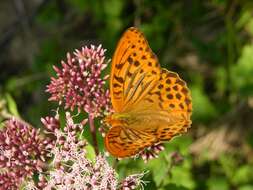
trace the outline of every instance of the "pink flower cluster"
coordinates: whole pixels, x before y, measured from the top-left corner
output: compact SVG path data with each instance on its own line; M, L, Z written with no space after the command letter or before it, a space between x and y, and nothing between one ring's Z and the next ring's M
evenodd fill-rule
M159 153L164 150L164 148L163 144L159 143L160 144L156 144L149 147L145 149L137 155L136 156L136 157L140 156L144 161L145 162L146 162L152 159L157 158Z
M120 186L120 190L133 190L137 188L137 187L141 187L139 188L144 189L144 185L146 185L146 184L142 179L145 173L140 173L142 174L135 174L128 176L121 182Z
M73 112L74 108L76 108L80 111L84 111L95 116L101 115L104 110L109 112L110 106L109 91L104 89L105 81L108 77L108 75L103 78L101 75L103 70L107 67L107 63L105 61L105 49L103 49L101 45L97 47L92 45L90 48L84 47L81 51L77 50L72 54L67 53L67 62L62 61L62 68L53 67L57 74L57 78L51 77L51 83L47 86L47 90L51 95L49 100L53 101L57 101L61 104L64 103L66 109L70 108Z
M34 128L23 121L14 118L7 121L4 128L0 132L0 190L11 189L18 189L22 185L26 190L42 189L49 190L53 189L66 190L72 189L87 190L131 190L143 185L145 183L141 179L144 174L137 174L131 175L120 181L116 172L110 165L102 154L93 154L87 150L92 150L82 135L88 120L84 119L82 122L76 123L70 113L66 111L65 126L60 123L58 112L55 117L47 117L40 119L44 126L44 132ZM102 72L107 65L104 54L105 50L100 47L91 46L90 48L84 47L81 51L77 50L72 54L67 54L67 62L62 61L62 68L53 67L57 74L57 78L51 78L51 83L47 86L47 90L51 95L50 100L59 102L59 104L63 104L66 109L70 108L72 111L77 108L79 113L83 111L89 114L89 123L94 142L94 148L97 149L96 136L96 132L94 122L95 117L102 116L107 112L111 111L109 95L109 91L105 89L105 81L109 76L102 77ZM138 154L146 161L157 156L158 153L163 149L163 145L155 145ZM38 180L33 181L34 173L39 176Z
M86 141L80 138L84 129L82 125L86 125L87 119L80 123L74 123L73 119L68 111L66 114L66 125L63 132L55 127L54 133L56 137L56 143L54 147L51 152L54 156L50 169L46 177L41 177L41 180L38 184L39 188L48 189L57 189L64 190L70 189L91 190L95 189L102 190L117 190L122 189L126 190L135 188L141 184L141 179L142 175L134 175L126 177L120 184L118 181L117 175L115 171L108 163L105 157L101 155L96 156L94 161L87 158L87 152L86 148L88 145ZM46 128L50 128L57 123L58 117L54 118L47 117L47 119L42 119L43 122ZM45 182L45 178L49 179Z
M43 137L40 135L40 131L17 119L13 118L5 122L5 126L0 132L0 166L5 172L0 175L0 187L5 185L12 186L16 186L22 181L26 178L30 178L35 172L42 171L46 160L50 157L50 153L51 149L54 145L54 142L49 138Z
M3 173L0 173L0 190L4 190L8 189L13 190L18 189L18 188L22 182L23 181L23 177L17 176L17 174L13 172L1 171Z

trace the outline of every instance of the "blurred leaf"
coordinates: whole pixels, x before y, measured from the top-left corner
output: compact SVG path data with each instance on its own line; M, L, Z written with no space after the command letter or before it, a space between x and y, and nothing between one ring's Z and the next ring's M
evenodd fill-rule
M211 2L216 5L223 6L227 5L226 4L226 0L212 0Z
M251 183L249 182L253 180L253 168L252 170L253 166L251 165L245 165L238 167L235 171L235 173L232 179L233 183L236 184L242 184Z
M246 26L246 28L251 35L253 36L253 19L251 14L251 19L250 20Z
M172 139L169 143L165 143L166 150L165 150L167 154L169 154L173 152L174 151L178 151L182 154L185 155L189 154L189 147L193 141L191 137L186 134L185 135L179 136Z
M253 95L253 70L253 44L249 44L251 45L245 45L242 51L242 54L237 63L237 64L232 67L231 70L232 76L231 74L232 83L236 94L238 92L243 95Z
M220 166L216 166L218 167L217 170L221 169L219 168L221 167L222 169L222 170L229 179L233 179L231 178L233 177L235 172L237 169L237 162L235 158L230 156L231 155L225 155L225 154L221 156L220 155L219 162L221 166Z
M192 85L191 90L193 105L193 118L198 120L207 121L217 116L217 111L212 103L209 99L207 95L205 94L200 86L193 86Z
M179 186L175 184L169 184L163 187L165 188L162 189L167 190L189 190L189 189L183 186Z
M88 143L88 144L85 148L87 152L86 155L86 157L90 160L94 160L96 156L95 151L93 147L93 146Z
M236 27L239 29L243 28L243 27L249 23L252 18L251 12L248 10L244 10L246 11L243 11L241 15L240 16L240 17L236 23Z
M249 34L253 36L253 23L252 12L249 8L249 10L245 9L246 10L242 11L241 15L236 24L236 26L239 30L240 29L244 28Z
M104 5L106 15L107 15L109 19L112 18L117 17L121 14L123 7L124 3L123 1L113 0L108 0Z
M18 112L17 106L15 101L9 93L8 93L4 96L6 96L7 103L10 114L14 115L12 116L20 117L19 113Z
M253 190L253 185L244 185L246 186L242 186L237 189L239 190Z
M225 95L224 94L227 88L226 75L226 71L224 67L218 67L216 70L216 76L217 80L215 80L216 84L216 86L219 96Z
M172 176L170 182L175 184L179 186L183 186L188 188L190 189L194 189L195 185L194 179L192 177L191 169L191 165L185 161L184 160L183 166L181 166L173 167L172 172L171 170Z
M109 53L112 48L114 50L116 44L115 43L116 39L120 38L119 37L119 34L124 26L122 23L122 21L120 18L121 15L124 7L124 1L112 0L110 0L103 3L102 3L104 11L103 17L101 19L105 21L106 25L106 27L101 30L100 29L99 35L103 42L110 47L109 51Z
M227 179L221 176L214 176L209 179L208 180L207 185L208 183L208 189L211 190L229 190L229 185Z
M253 149L253 137L252 139L253 135L253 131L251 132L250 132L247 134L246 141L251 148Z
M149 161L147 165L148 165L148 168L152 171L156 171L158 164L159 166L159 172L154 172L153 174L153 178L157 186L163 181L161 180L167 179L165 178L170 178L168 172L170 166L164 158L159 157L159 159L154 159ZM161 161L162 160L164 161Z
M143 180L144 181L146 181L147 182L145 186L144 187L145 190L152 190L157 189L157 187L153 179L154 179L153 174L150 172L148 172L148 173L144 175Z
M68 0L67 2L76 9L77 9L81 12L85 11L89 6L88 5L87 1L85 0ZM91 1L90 3L92 3Z
M53 28L53 24L57 23L58 22L62 19L62 16L58 8L57 3L56 1L51 1L43 10L36 18L37 21L41 24L45 24L49 25L50 24Z

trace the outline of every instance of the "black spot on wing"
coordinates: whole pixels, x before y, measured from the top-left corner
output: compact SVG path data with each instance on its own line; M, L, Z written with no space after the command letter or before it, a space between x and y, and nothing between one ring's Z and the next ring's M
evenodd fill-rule
M168 94L167 97L169 99L173 99L173 95L172 94Z
M174 88L173 89L176 91L178 90L178 86L176 85L172 87Z
M146 60L147 59L145 55L144 54L141 58L141 59Z
M118 77L115 75L114 74L114 79L120 83L123 83L124 81L122 77Z
M131 65L133 63L133 59L129 56L127 60Z
M117 64L115 67L118 69L122 69L122 68L124 65L124 63L119 63L121 64Z
M113 91L114 94L118 95L122 93L122 91Z
M114 83L113 86L115 88L120 87L122 86L117 83Z
M166 79L166 83L169 84L171 84L171 80L170 79Z
M158 89L162 89L163 88L163 84L159 84L161 85L158 85Z
M179 101L180 100L182 96L178 93L177 92L176 97Z
M177 74L170 72L167 74L167 77L170 77L177 78Z
M186 97L185 102L188 106L191 102L191 100L187 98Z
M182 109L184 109L184 105L181 103L180 102L179 107Z
M136 67L140 65L140 63L137 59L134 63L134 67L135 65Z
M184 87L185 88L182 88L181 92L186 95L187 95L188 91L188 89Z

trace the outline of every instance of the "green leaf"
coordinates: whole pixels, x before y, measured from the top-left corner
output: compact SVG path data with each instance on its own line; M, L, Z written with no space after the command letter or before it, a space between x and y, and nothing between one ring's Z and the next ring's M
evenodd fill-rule
M90 160L94 160L96 156L95 151L93 147L93 145L92 147L89 143L85 148L87 152L86 155L86 157Z
M169 184L163 187L165 188L162 189L167 190L189 190L189 189L183 186L179 185L179 186L175 184Z
M18 112L17 106L15 101L9 93L8 93L4 96L6 96L7 103L9 111L13 116L20 117L20 114Z
M151 160L147 163L148 167L151 171L155 171L157 170L157 166L159 166L159 172L157 172L153 173L153 178L157 186L159 186L159 185L164 179L169 178L170 178L168 173L167 173L170 166L169 165L164 159L165 158L159 157L159 159L155 159Z
M194 189L196 184L194 183L196 183L192 177L191 168L191 167L190 163L185 160L182 166L177 166L172 168L171 173L172 173L172 177L170 181L171 182L179 186L183 186L190 189Z
M191 137L186 134L184 134L184 135L173 138L170 142L171 143L167 143L165 144L166 150L164 150L168 153L170 153L174 151L178 151L182 154L184 154L184 155L189 153L189 147L192 143L192 141L193 141Z
M222 172L228 177L226 178L232 179L232 178L234 175L235 171L236 171L238 166L237 164L237 160L233 157L229 156L231 155L223 154L225 155L221 155L219 159L220 166L218 166L217 170L222 169Z
M217 112L214 106L202 89L202 87L198 85L196 85L191 87L191 91L193 103L193 117L194 119L205 120L203 121L209 120L217 116Z
M87 3L87 1L83 0L69 0L67 1L70 6L74 6L73 7L81 12L83 12L89 7Z
M243 11L240 17L236 23L235 27L236 26L238 29L242 29L246 25L247 28L247 24L252 20L252 16L250 11L249 10L245 10L244 13Z
M220 177L222 176L216 177L215 176L209 179L208 180L207 184L209 188L207 189L212 190L229 190L229 186L228 182L225 177Z
M215 72L215 73L217 80L215 80L217 90L220 96L225 94L225 92L227 88L227 82L226 71L225 67L218 67Z
M253 36L253 20L251 15L251 19L246 26L247 29L249 33Z
M253 190L253 185L244 185L246 186L239 187L238 190Z
M233 183L236 184L242 184L249 183L252 179L253 181L253 169L252 171L253 166L251 165L244 165L240 167L236 170L235 169L235 174L232 179Z
M245 45L242 51L242 55L241 56L238 60L237 64L232 67L231 70L231 78L234 92L237 94L239 93L246 96L251 95L253 95L253 70L253 44L249 44L251 45Z

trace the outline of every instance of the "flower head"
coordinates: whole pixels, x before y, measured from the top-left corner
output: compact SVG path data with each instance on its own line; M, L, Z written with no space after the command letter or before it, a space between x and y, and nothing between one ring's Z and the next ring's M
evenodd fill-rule
M82 110L86 112L95 116L100 115L103 110L109 111L110 108L109 91L104 89L105 81L109 76L101 77L102 71L107 67L107 63L105 61L105 48L104 50L101 45L97 47L93 46L89 48L84 46L81 50L77 50L72 54L67 53L67 62L62 61L62 68L53 67L57 74L57 78L51 78L51 83L47 86L47 90L45 90L51 94L50 100L65 104L65 109L69 108L72 110L77 107L80 112Z
M100 155L96 157L95 161L93 162L87 158L87 154L85 146L87 146L87 142L78 138L78 132L83 129L82 125L88 120L85 120L81 123L74 123L74 122L70 114L67 111L66 118L66 125L63 131L59 130L55 130L56 139L56 143L52 151L54 158L52 162L52 167L53 169L49 171L49 174L47 184L43 183L44 188L47 189L53 188L60 189L101 189L116 189L117 183L116 173L113 168L111 168L104 157Z
M135 189L140 186L142 190L143 188L144 190L144 184L145 186L146 182L142 180L142 179L145 174L146 173L142 173L140 174L135 174L127 176L121 183L120 188L122 190L131 190Z
M23 177L18 176L16 173L12 172L2 172L4 173L0 173L0 188L1 190L8 189L18 189L21 183L22 183Z
M53 146L53 142L49 138L45 138L40 135L40 131L19 120L15 118L13 118L5 122L5 126L0 132L0 167L5 169L7 173L0 176L0 181L8 181L12 177L16 178L14 181L12 178L8 184L17 185L17 183L28 177L28 178L32 176L34 172L38 171L42 171L46 160L49 156L49 152Z
M157 158L159 153L164 150L164 148L163 144L159 143L160 144L156 144L151 146L147 148L146 148L137 155L136 156L136 157L140 156L144 161L145 162L146 162L154 158Z
M171 164L174 165L179 165L183 163L184 159L184 158L180 152L176 151L172 152L170 156L171 158Z
M79 123L75 123L69 112L66 112L66 125L63 130L60 129L59 124L59 117L46 117L42 119L42 121L46 128L54 131L56 142L51 152L54 156L46 175L42 174L39 177L39 182L35 185L40 189L58 189L62 190L66 189L93 190L91 189L104 190L125 190L129 187L130 190L143 184L141 180L142 174L137 174L131 175L124 179L120 182L116 172L109 164L104 156L100 154L101 155L96 156L94 160L90 160L87 154L86 147L88 143L80 137L84 129L83 125L85 125L87 121L86 119Z

